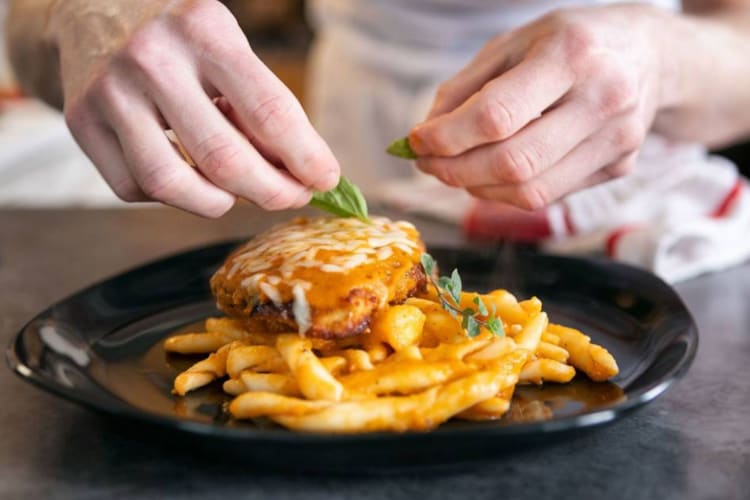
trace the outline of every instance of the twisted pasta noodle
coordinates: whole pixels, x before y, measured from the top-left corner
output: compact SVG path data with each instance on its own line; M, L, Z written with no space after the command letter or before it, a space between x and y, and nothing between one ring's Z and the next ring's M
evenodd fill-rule
M503 417L510 407L510 400L496 396L480 402L456 415L457 418L464 420L480 421L495 420Z
M520 383L526 383L541 384L544 382L568 383L575 375L575 370L572 366L550 359L535 359L527 363L523 368L520 375Z
M226 370L230 377L235 378L243 371L251 368L259 372L274 372L276 373L288 371L287 364L275 347L264 345L242 345L234 348L228 353L226 360Z
M455 361L426 362L419 360L394 363L384 363L371 370L358 372L342 377L341 381L348 391L362 393L379 395L386 394L411 394L448 381L475 370L463 363Z
M241 338L224 332L209 331L202 333L187 333L174 336L166 339L164 346L166 351L182 354L206 354L211 353L239 338Z
M465 357L465 361L472 363L489 363L518 348L515 341L508 337L502 337L500 338L495 338L480 349L472 352Z
M427 294L421 298L410 298L401 306L392 306L378 315L377 335L364 334L342 339L327 340L302 338L297 334L280 334L247 330L242 323L224 318L211 318L206 321L206 333L181 334L166 340L165 348L194 354L216 346L216 351L176 377L173 391L181 395L228 375L223 384L224 391L235 397L228 407L231 414L236 419L266 417L292 430L341 433L373 431L428 430L453 417L468 420L493 420L513 413L511 399L518 384L571 381L578 368L595 380L603 380L617 373L616 363L606 349L591 343L589 337L574 329L551 324L536 297L520 302L506 290L497 290L485 295L463 292L460 303L471 303L479 295L490 309L494 304L509 335L499 338L484 330L472 338L467 337L458 320Z
M246 370L241 373L239 377L246 389L246 392L271 392L288 396L299 397L302 395L297 382L294 377L288 374L260 373L253 373L252 371Z
M487 371L472 374L441 386L434 387L425 391L408 396L395 396L333 404L320 410L299 415L291 415L283 412L270 415L273 420L291 429L312 432L345 433L368 431L404 431L409 429L422 430L431 429L478 402L491 397L498 392L500 384L500 374L496 371Z
M348 349L340 352L340 355L346 360L349 371L368 370L372 370L374 366L367 351L360 349Z
M578 330L560 325L551 324L548 329L560 338L560 345L566 349L570 355L569 361L576 368L582 370L592 381L604 381L618 374L619 369L613 356L604 348L598 345L591 343L591 339Z
M195 364L177 376L174 382L174 392L179 395L183 396L188 392L206 385L217 379L226 375L226 358L233 344L227 344L214 353L210 354L209 357Z
M317 400L338 401L342 399L344 391L342 384L331 375L313 352L310 340L301 338L296 334L283 334L278 336L276 347L297 380L300 390L305 397L311 400Z
M540 358L545 358L554 360L563 363L567 361L569 357L569 353L563 348L553 344L551 344L542 340L539 344L536 353Z
M542 335L548 324L547 314L543 312L531 318L526 324L521 332L515 338L518 347L525 349L532 353L536 351L541 340Z
M291 417L309 414L331 406L334 402L321 400L309 400L267 392L246 392L236 397L229 405L230 412L235 418L242 419L253 418L263 416L285 415Z
M471 342L465 342L461 344L441 344L434 348L425 348L421 349L422 354L424 359L428 361L447 360L462 360L466 356L485 347L489 342L489 340L483 339L476 339Z

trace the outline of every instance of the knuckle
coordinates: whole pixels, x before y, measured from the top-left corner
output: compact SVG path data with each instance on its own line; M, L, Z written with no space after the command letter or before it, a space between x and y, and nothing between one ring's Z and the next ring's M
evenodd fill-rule
M535 182L529 182L518 186L515 190L515 203L518 207L529 211L533 211L541 209L547 206L552 200L548 192Z
M477 118L477 127L480 134L485 138L489 140L500 140L508 137L511 132L513 117L509 107L498 99L486 100L481 106Z
M142 201L144 197L142 191L132 179L127 178L112 183L111 188L115 195L121 200L127 202L133 202Z
M141 189L150 199L161 201L172 201L180 192L180 180L175 171L167 167L161 165L151 169L144 177L141 183Z
M294 109L294 100L286 98L278 94L274 94L258 103L250 112L251 119L257 126L275 134L279 134L284 131Z
M88 108L81 102L77 102L75 103L66 103L64 110L64 119L67 126L74 135L87 126L90 120L90 114Z
M214 134L201 141L196 147L196 155L197 163L203 173L218 182L228 181L232 179L236 170L237 160L241 153L239 149L223 134Z
M227 8L222 3L211 0L198 0L190 2L181 9L174 11L170 17L170 21L178 32L184 36L191 38L200 33L216 33L218 29L225 28L228 20L237 26L237 21Z
M278 187L272 189L256 203L263 209L271 211L286 209L292 207L295 201L294 197L290 195L288 191Z
M505 181L516 184L520 184L529 181L534 177L536 160L524 149L518 148L507 148L503 147L498 150L495 164L497 180Z
M418 142L427 145L431 153L437 156L453 156L461 152L458 148L454 146L449 135L443 126L437 125L428 127L415 132L418 138Z
M601 86L596 101L596 106L601 115L606 116L611 116L619 114L634 108L637 102L637 87L630 77L627 76L624 71L611 68L600 73L607 75L605 82Z
M607 166L603 169L605 173L610 179L614 179L626 176L632 172L634 168L635 160L634 158L629 157L624 159L613 164Z
M119 79L114 73L104 72L91 84L90 91L91 97L98 101L110 104L117 103L121 100L121 92Z
M151 74L159 71L166 61L167 53L164 49L164 41L155 25L146 25L135 32L122 49L121 56L128 64L134 66L146 74Z
M596 40L596 36L592 29L588 26L579 22L569 21L566 16L561 15L558 22L560 25L557 41L562 48L565 59L573 66L580 69L586 67L591 60L592 56L595 52Z
M629 122L615 129L615 135L614 140L615 146L620 152L629 153L638 150L645 137L645 130L633 121L629 121Z

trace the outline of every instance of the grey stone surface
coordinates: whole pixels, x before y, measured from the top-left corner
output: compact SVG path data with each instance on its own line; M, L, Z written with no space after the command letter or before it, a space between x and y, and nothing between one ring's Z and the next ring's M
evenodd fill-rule
M117 423L56 398L23 383L6 368L0 369L0 498L234 498L239 496L265 498L508 498L709 499L750 498L750 263L732 270L695 279L676 287L698 322L702 338L696 360L686 377L665 395L643 409L605 428L468 469L362 477L263 472L241 463L168 449L146 437L139 439L131 432L122 432ZM90 283L165 254L206 243L248 234L290 215L269 215L242 208L217 221L209 221L165 209L130 210L0 211L0 340L5 346L16 331L40 309ZM459 232L438 223L416 220L429 244L460 244Z

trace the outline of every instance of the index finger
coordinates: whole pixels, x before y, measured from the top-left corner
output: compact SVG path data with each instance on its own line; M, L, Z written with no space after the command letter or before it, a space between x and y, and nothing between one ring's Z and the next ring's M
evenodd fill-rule
M568 92L573 83L573 76L571 71L552 57L540 55L523 61L487 84L451 112L435 117L415 127L409 135L410 145L419 156L455 156L478 146L507 139L536 118Z
M285 168L305 186L323 191L331 189L338 183L340 167L329 147L312 126L300 104L289 89L267 68L248 47L246 51L235 51L220 61L214 58L207 59L204 63L210 66L205 74L210 75L211 82L227 100L234 110L239 121L238 125L241 129L259 149L279 159ZM231 66L225 62L231 60Z

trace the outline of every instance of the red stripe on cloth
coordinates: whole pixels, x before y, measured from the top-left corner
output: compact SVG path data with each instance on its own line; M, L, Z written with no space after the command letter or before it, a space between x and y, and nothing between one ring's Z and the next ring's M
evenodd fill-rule
M462 227L465 234L469 235L473 233L476 229L478 224L477 219L479 201L478 199L474 199L471 205L464 215L462 223Z
M743 189L743 181L739 177L738 179L724 198L710 215L710 217L716 218L725 217L733 206L741 196Z
M624 225L611 232L607 238L605 245L606 254L611 258L614 258L616 255L616 248L618 243L624 235L637 229L640 226L634 225Z
M568 236L572 236L576 234L576 229L573 223L569 208L565 205L563 214L564 218L565 226Z
M463 228L466 236L473 239L492 240L504 240L528 243L534 243L550 237L553 233L545 209L534 212L525 211L503 203L479 200L469 208L463 219Z

